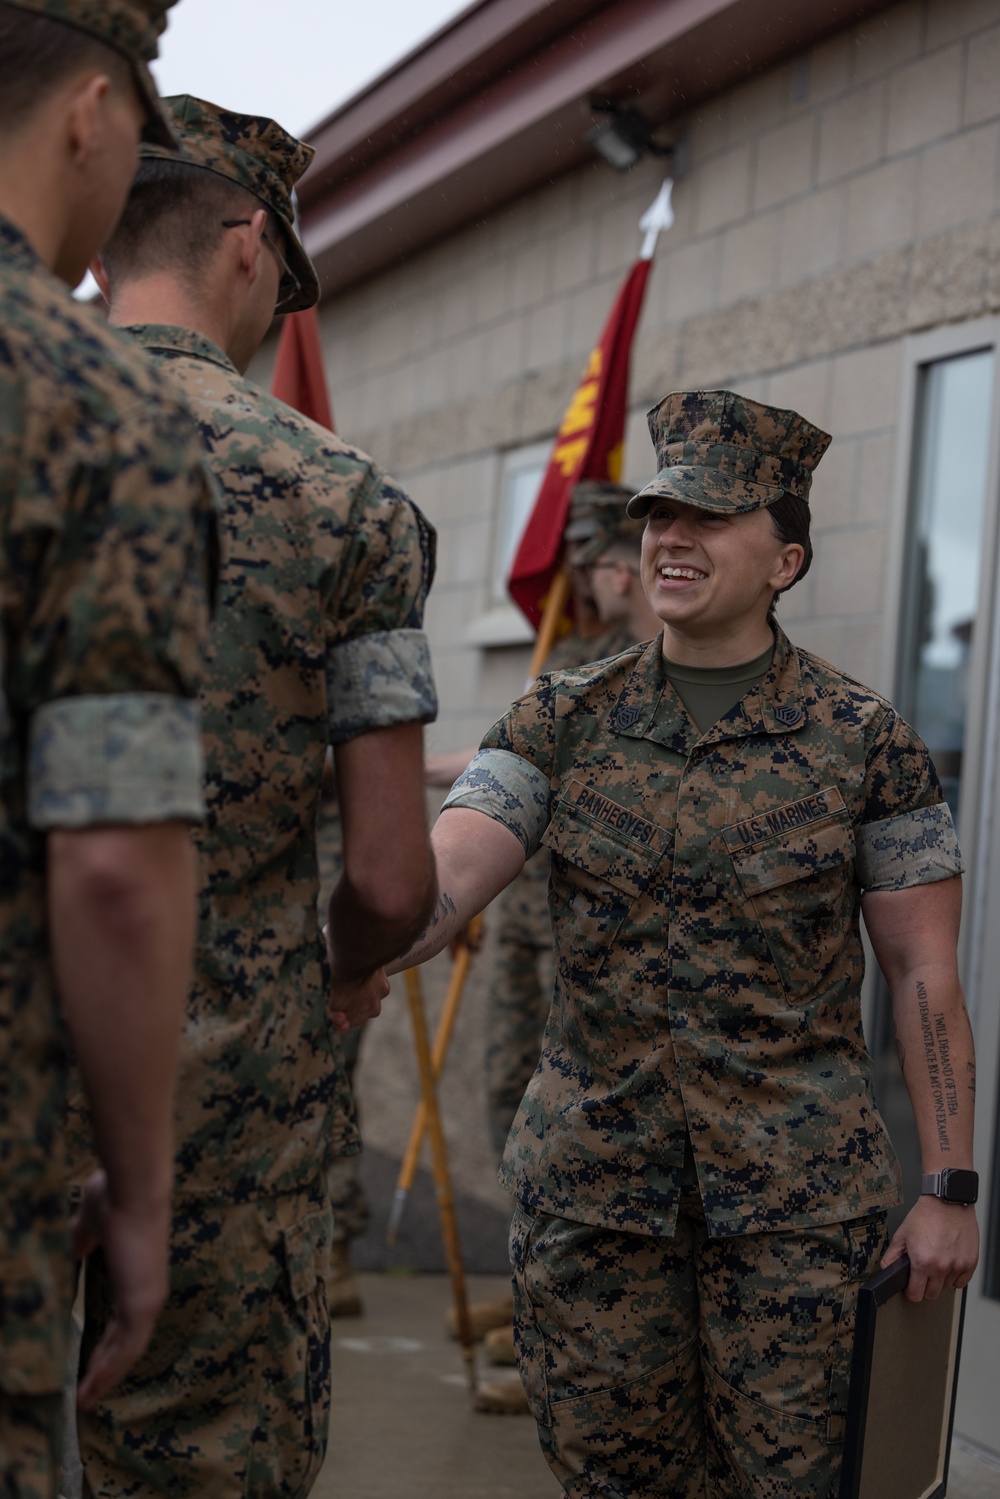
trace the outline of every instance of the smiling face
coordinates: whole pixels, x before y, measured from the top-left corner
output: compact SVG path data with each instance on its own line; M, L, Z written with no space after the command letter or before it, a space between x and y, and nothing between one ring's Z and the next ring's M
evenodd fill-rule
M751 659L766 649L772 635L766 618L774 593L791 585L803 559L803 547L779 541L766 508L738 514L718 514L663 497L652 504L642 542L641 579L652 609L664 625L664 653L672 662L720 667Z

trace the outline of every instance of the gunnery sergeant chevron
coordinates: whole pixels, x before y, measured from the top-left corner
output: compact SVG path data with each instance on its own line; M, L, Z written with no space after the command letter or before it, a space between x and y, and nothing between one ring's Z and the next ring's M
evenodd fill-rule
M800 415L719 391L671 394L649 414L659 473L628 507L644 520L641 581L663 629L657 640L590 667L545 675L497 723L447 801L433 836L445 914L400 962L430 956L544 844L551 850L557 982L542 1055L512 1130L500 1177L518 1201L511 1234L520 1370L548 1461L572 1498L623 1493L686 1499L836 1495L857 1286L884 1256L887 1208L899 1199L897 1163L876 1106L861 1022L861 913L892 992L895 1023L928 1173L972 1165L973 1095L958 1092L954 1114L939 1111L921 1037L921 1004L930 1005L957 1076L973 1058L956 963L961 861L950 816L926 748L887 701L791 643L776 623L777 600L810 566L810 478L830 439ZM925 1195L911 1209L884 1258L911 1253L913 1300L969 1282L978 1256L978 1234L971 1210Z

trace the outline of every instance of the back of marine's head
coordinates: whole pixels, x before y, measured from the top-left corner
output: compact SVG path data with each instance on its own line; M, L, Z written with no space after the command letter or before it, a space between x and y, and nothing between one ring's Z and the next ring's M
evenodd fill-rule
M132 80L146 115L143 139L162 146L172 146L173 137L148 66L158 56L158 39L166 27L166 13L177 0L0 0L0 133L16 131L64 81L89 67L122 69Z
M121 278L140 278L163 270L182 276L194 291L229 227L245 222L247 216L262 208L267 212L266 238L283 263L277 310L290 312L314 305L319 300L319 280L299 237L295 215L293 191L315 152L269 118L230 111L185 94L164 99L177 145L146 144L123 218L103 257L112 283Z

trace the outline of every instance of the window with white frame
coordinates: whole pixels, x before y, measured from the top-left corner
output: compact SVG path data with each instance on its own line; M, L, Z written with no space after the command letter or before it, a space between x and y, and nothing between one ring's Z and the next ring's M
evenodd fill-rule
M551 442L533 444L510 451L504 456L501 469L499 502L491 596L493 606L510 603L507 582L516 552L539 491L551 452Z
M989 347L926 363L918 371L907 548L904 564L903 605L896 699L899 709L928 745L954 816L958 820L969 703L969 662L978 609L991 424L995 355Z
M987 779L980 762L984 723L980 703L989 666L992 600L982 594L991 585L983 561L995 532L991 494L996 395L996 357L991 335L961 345L962 330L947 328L927 337L908 375L908 407L899 458L906 463L905 505L897 517L902 543L898 573L894 703L927 744L957 824L972 837ZM874 1059L877 1100L902 1164L906 1202L911 1206L919 1189L920 1151L913 1117L896 1054L891 1002L884 980L878 977L869 1045ZM993 1222L992 1237L996 1241L1000 1223Z

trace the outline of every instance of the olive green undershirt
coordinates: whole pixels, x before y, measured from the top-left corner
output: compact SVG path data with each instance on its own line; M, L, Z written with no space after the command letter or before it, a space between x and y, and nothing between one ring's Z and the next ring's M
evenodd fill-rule
M753 660L722 668L699 668L677 664L665 659L665 672L699 731L703 735L732 709L766 674L772 665L774 646L773 640L767 650Z

